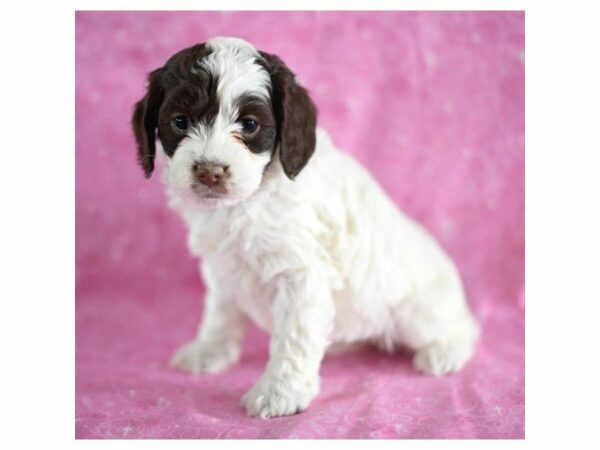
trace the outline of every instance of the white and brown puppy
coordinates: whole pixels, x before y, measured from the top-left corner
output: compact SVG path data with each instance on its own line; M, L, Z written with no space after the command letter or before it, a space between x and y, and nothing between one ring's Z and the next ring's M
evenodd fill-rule
M189 248L203 259L201 269L207 289L203 319L196 338L174 354L172 365L193 372L219 372L238 360L247 316L271 334L270 357L264 374L242 400L249 414L264 417L288 415L304 410L319 391L319 368L326 350L333 344L372 342L389 351L400 346L415 350L414 366L421 371L437 375L460 369L472 355L479 329L466 303L460 279L451 260L422 228L402 214L360 165L336 149L325 132L316 128L316 110L306 90L299 85L294 75L278 57L256 50L251 44L236 38L217 38L179 52L149 75L148 93L136 106L132 120L142 167L149 178L154 169L156 131L165 154L165 176L171 206L180 212L189 227Z

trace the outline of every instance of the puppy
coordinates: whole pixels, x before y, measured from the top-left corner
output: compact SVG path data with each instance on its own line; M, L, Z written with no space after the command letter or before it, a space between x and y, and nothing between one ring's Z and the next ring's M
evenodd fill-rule
M389 351L401 346L414 350L413 367L434 376L459 370L472 355L479 331L465 300L460 278L451 260L419 225L403 215L359 164L335 148L327 134L316 127L316 109L307 92L279 57L257 50L250 44L237 38L217 38L176 53L162 67L150 73L147 93L135 106L132 122L138 148L138 157L147 178L154 172L157 132L165 157L165 179L170 205L182 215L189 229L189 249L203 260L201 270L207 289L202 322L196 338L175 353L171 365L192 372L219 372L238 361L246 317L271 334L267 370L241 400L248 414L265 418L289 415L304 410L319 391L319 368L326 351L331 345L371 342Z

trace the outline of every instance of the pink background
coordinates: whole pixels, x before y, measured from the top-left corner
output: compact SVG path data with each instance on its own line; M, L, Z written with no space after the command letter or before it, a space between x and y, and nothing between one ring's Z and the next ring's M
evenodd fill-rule
M524 438L524 16L522 12L449 13L247 12L107 13L79 12L76 19L76 434L77 438ZM166 363L177 346L192 338L201 315L203 288L195 261L187 254L183 224L167 207L159 176L146 181L136 164L135 147L129 125L132 106L144 93L146 73L163 64L174 51L219 35L239 36L283 58L309 89L320 111L320 125L328 130L337 144L365 164L397 204L425 225L456 260L474 310L483 327L483 336L474 359L462 372L442 378L423 376L412 370L409 356L362 352L325 358L322 369L322 392L306 412L299 415L265 421L247 417L237 402L263 371L267 358L267 336L253 328L247 339L241 364L220 375L189 375L169 369Z

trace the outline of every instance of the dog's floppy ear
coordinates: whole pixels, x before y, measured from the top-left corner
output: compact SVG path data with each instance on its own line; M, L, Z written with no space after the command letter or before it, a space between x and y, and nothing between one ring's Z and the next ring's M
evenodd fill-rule
M132 125L137 143L138 151L138 159L144 171L146 178L150 177L154 169L154 162L156 151L156 129L158 125L158 113L164 97L164 91L161 84L161 78L163 69L157 69L149 74L148 79L149 83L147 93L135 106L132 119Z
M304 167L314 152L316 141L316 128L317 110L306 90L296 82L295 76L278 56L260 52L264 60L264 64L271 76L272 88L272 100L274 112L277 123L278 141L280 145L280 158L285 174L293 180Z

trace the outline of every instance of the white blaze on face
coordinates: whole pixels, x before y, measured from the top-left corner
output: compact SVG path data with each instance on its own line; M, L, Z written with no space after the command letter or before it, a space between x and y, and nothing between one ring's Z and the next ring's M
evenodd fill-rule
M168 160L167 179L171 192L181 198L194 203L212 207L226 206L234 204L246 199L260 186L264 170L271 158L271 152L253 153L234 135L240 132L238 102L242 97L252 96L270 102L269 92L271 85L270 75L255 61L259 54L252 45L242 40L233 38L216 38L205 43L212 52L200 61L200 66L209 73L217 83L216 92L219 112L209 124L202 122L193 124L188 134L179 144L172 158ZM193 166L198 161L206 161L228 167L230 175L226 183L227 194L217 199L204 197L193 188L194 181Z
M216 38L205 43L212 53L205 58L203 64L218 80L217 94L220 106L219 117L226 122L236 118L237 111L235 105L237 100L245 95L252 95L269 100L269 90L271 83L268 73L254 61L260 56L256 49L250 44L242 40L234 38Z

